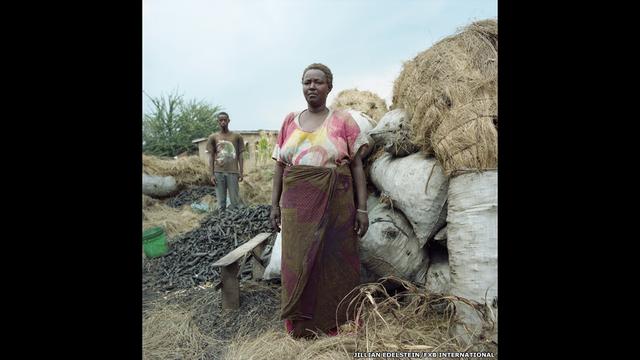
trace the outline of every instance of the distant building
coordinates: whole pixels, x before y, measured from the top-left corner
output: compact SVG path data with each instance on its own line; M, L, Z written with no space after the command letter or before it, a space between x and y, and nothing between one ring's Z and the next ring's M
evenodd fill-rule
M270 160L272 151L275 144L278 131L274 130L262 130L240 131L231 131L239 134L244 138L246 153L245 151L243 165L245 173L249 172L258 164L262 164L266 163ZM209 163L209 154L206 148L207 138L200 138L192 141L194 143L198 145L199 155L208 165ZM258 148L260 140L262 137L266 139L268 143L268 148L266 152L260 152Z

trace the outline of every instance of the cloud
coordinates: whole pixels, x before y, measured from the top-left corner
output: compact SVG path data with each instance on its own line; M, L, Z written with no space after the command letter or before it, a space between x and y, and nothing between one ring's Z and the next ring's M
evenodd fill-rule
M448 2L441 0L404 0L400 3L389 0L328 0L320 1L298 0L143 0L143 89L151 96L166 94L178 87L187 99L194 98L222 106L232 114L234 128L245 130L264 128L278 130L287 112L302 110L306 105L302 95L299 81L303 68L312 62L323 62L335 72L335 87L328 99L329 105L339 91L350 88L372 91L391 105L393 82L401 70L402 63L428 47L432 41L452 32L466 18L488 12L495 15L496 0Z

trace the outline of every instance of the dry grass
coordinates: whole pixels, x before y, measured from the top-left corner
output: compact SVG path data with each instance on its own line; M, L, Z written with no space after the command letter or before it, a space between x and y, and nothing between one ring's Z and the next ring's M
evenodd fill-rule
M202 333L193 320L193 311L179 304L169 304L165 303L154 308L144 314L143 321L143 359L147 360L156 359L162 360L167 359L200 359L206 354L208 345L215 342L212 338Z
M349 360L354 358L341 349L342 345L349 345L349 340L345 336L327 337L323 337L316 340L309 340L303 339L297 340L288 335L282 330L270 330L255 338L239 338L230 344L223 359L227 360L246 359L258 360L262 359L266 360L277 359L339 359ZM351 339L351 347L355 341Z
M251 338L282 325L279 319L280 295L278 290L264 284L244 281L241 285L240 308L236 310L221 309L221 292L214 289L211 285L176 291L160 297L146 304L148 308L145 312L143 320L143 346L145 359L219 359L234 338Z
M387 106L384 100L374 93L369 91L362 91L355 89L350 89L339 92L330 107L335 110L342 109L353 109L365 113L376 123L377 123L388 110Z
M497 20L483 20L471 24L454 35L440 41L427 50L420 53L412 60L405 63L401 73L394 83L393 107L405 109L410 120L412 142L421 146L424 152L429 153L433 151L432 136L444 122L452 119L449 112L463 105L467 110L483 101L497 101ZM479 155L486 157L493 156L493 151ZM479 139L479 141L486 143L495 139ZM487 132L480 132L475 138L482 136ZM441 157L450 157L450 154L440 154ZM497 118L497 111L490 115ZM492 162L488 158L482 162ZM441 150L450 147L445 145Z
M145 209L150 207L154 205L159 203L159 200L153 198L144 194L142 194L142 208Z
M158 226L162 227L165 231L169 241L177 236L194 229L199 226L200 221L204 218L205 214L199 214L194 212L190 207L185 205L181 208L173 208L163 204L159 202L146 207L143 206L143 230ZM143 194L143 205L145 200Z
M164 176L173 176L179 188L188 185L209 185L209 166L198 156L191 156L180 158L176 160L168 160L143 154L143 171L149 175Z
M426 291L400 279L390 277L382 279L381 283L365 284L356 289L357 295L349 305L351 309L356 308L356 320L341 326L339 335L334 337L320 335L314 339L293 339L282 330L271 330L256 338L252 337L237 338L229 346L225 359L352 359L354 351L368 352L373 351L447 352L478 351L489 351L497 353L497 345L485 340L480 340L469 346L462 346L458 340L450 335L450 327L454 324L456 317L453 301L465 301L459 298L426 293ZM404 291L394 295L388 294L382 282L393 282L399 285ZM358 319L362 320L362 326L357 329L354 325Z
M273 185L274 167L273 163L258 166L251 171L245 174L242 182L239 183L240 190L240 194L244 202L248 205L271 204L271 198Z

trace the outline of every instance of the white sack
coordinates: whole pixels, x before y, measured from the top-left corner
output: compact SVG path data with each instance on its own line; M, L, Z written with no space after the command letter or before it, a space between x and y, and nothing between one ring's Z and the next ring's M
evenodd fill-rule
M154 197L165 197L174 194L178 189L177 184L174 177L170 176L156 176L150 175L143 173L142 192L146 195Z
M456 307L462 324L454 328L454 335L461 335L467 339L471 338L467 331L477 332L483 325L486 329L488 322L497 321L497 292L498 288L497 277L497 171L486 171L481 173L469 173L456 176L450 180L449 187L447 226L447 245L449 257L450 277L450 293L486 305L483 319L476 311L461 302L457 302Z
M384 154L371 165L371 179L376 187L390 197L393 203L393 207L401 210L411 224L421 247L439 231L446 221L445 217L447 196L448 179L434 157L428 157L420 153L416 153L402 158L395 158L388 154Z
M359 126L361 132L364 136L366 147L361 154L362 159L366 158L370 154L371 150L375 144L374 140L368 134L371 129L375 126L375 123L369 116L362 112L354 110L347 110ZM363 144L357 143L355 148L357 148Z
M368 133L377 144L383 145L385 151L397 157L402 157L416 152L420 149L417 146L412 144L408 137L409 133L408 127L408 121L405 110L400 109L396 109L386 113L380 120L376 126Z
M271 250L271 255L269 261L262 278L266 280L272 279L280 277L281 269L281 258L282 254L281 245L281 237L282 231L278 232L272 249Z
M419 270L428 266L428 256L417 240L409 223L399 209L392 210L388 205L379 202L373 195L368 198L369 218L369 227L367 232L360 240L360 253L361 261L367 269L379 277L393 275L411 281Z

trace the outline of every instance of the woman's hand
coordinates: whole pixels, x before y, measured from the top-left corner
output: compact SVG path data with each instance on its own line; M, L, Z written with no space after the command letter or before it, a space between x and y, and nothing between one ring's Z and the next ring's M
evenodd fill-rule
M276 206L272 206L270 215L270 219L272 227L276 232L280 232L281 230L280 226L281 224L281 217L280 208Z
M357 212L356 216L356 220L354 229L360 237L364 236L368 229L369 223L368 217L367 213Z

